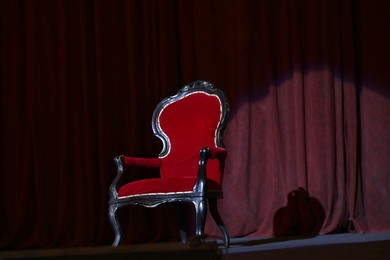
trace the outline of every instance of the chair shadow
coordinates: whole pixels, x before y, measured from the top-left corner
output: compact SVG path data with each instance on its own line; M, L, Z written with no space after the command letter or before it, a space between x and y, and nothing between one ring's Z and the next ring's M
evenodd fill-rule
M287 198L287 206L278 209L275 213L273 221L273 228L274 236L278 237L283 236L309 236L318 235L321 229L325 219L325 211L318 199L311 197L307 191L300 187L299 188L288 193Z
M274 237L269 238L249 240L245 241L233 242L230 244L238 246L251 246L295 240L312 238L318 235L325 219L325 211L318 199L311 197L307 191L300 187L297 189L292 191L287 194L287 206L280 208L275 212L273 220L273 229Z

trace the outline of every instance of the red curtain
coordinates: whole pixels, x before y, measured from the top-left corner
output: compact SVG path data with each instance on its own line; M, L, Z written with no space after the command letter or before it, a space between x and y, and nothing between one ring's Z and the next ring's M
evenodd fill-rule
M227 93L230 103L230 120L225 133L225 142L229 152L224 181L225 198L219 203L220 211L232 236L258 236L322 234L349 230L359 232L390 232L389 174L390 164L390 73L389 1L239 1L100 1L0 0L0 207L0 249L103 245L112 243L113 233L107 219L108 188L115 175L113 157L122 154L153 157L161 150L160 141L152 135L150 122L153 109L162 98L175 94L180 87L197 79L208 80ZM155 209L124 210L126 242L164 241L179 239L174 208L160 207ZM210 218L206 227L207 235L218 236L219 232Z

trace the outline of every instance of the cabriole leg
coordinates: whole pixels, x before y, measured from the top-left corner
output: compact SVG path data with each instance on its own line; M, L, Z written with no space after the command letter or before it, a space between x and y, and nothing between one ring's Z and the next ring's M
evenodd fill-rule
M209 201L210 212L214 220L223 234L225 247L228 248L230 244L230 238L227 230L220 216L217 205L217 199L213 198L212 197Z
M113 247L117 247L121 239L121 229L118 221L116 216L116 212L118 208L119 207L115 204L111 204L110 206L109 204L109 210L108 214L109 220L111 224L115 234L115 239L112 245Z
M205 239L204 238L204 228L206 219L207 209L207 204L206 200L202 199L200 199L195 201L194 200L195 208L196 219L195 232L197 237L201 240Z

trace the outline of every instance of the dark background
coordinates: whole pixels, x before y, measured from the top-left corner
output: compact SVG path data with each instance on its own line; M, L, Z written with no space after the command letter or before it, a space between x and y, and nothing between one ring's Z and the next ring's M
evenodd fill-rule
M37 0L0 0L0 249L11 249L103 245L112 243L113 235L107 216L108 188L115 175L113 157L120 154L155 157L161 149L160 141L152 135L150 122L154 107L164 97L174 95L180 87L199 79L209 81L226 92L230 103L230 121L225 133L225 143L229 152L224 181L225 198L218 206L232 236L308 235L350 231L357 232L390 232L390 134L390 2L385 0L331 1L308 0L250 1L233 0L219 1L173 1ZM170 206L153 209L124 210L122 218L127 218L125 243L178 240L177 226ZM208 219L205 230L209 236L218 236L219 232L213 222Z

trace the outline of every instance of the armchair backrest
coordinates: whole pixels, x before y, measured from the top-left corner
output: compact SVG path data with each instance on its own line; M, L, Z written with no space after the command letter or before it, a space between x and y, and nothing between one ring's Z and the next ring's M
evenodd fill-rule
M197 173L200 149L207 147L224 147L222 137L227 118L228 108L227 100L223 92L207 82L203 81L197 81L184 87L174 96L165 99L158 104L153 114L152 125L154 134L162 140L163 144L163 148L159 156L163 161L160 171L161 177L195 177ZM218 160L209 160L207 167L208 178L220 184L222 180L222 174Z

